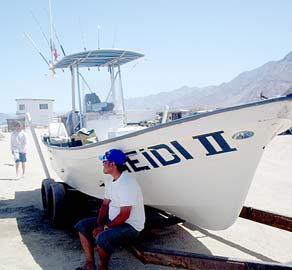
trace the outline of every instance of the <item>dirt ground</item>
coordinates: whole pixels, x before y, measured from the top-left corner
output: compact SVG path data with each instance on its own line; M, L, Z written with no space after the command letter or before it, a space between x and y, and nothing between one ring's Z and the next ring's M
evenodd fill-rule
M52 227L48 220L44 217L41 204L40 185L45 176L29 130L27 132L30 138L30 150L28 154L27 173L25 178L16 181L14 164L9 145L10 133L5 133L5 138L0 141L0 270L17 269L71 270L83 263L84 258L77 236L73 229L59 230ZM227 230L221 231L208 231L189 224L171 226L162 230L155 230L149 235L144 244L150 247L184 251L252 260L284 263L292 265L292 238L291 233L239 218L237 222ZM267 149L260 164L245 204L261 209L279 213L283 215L292 216L292 136L286 135L275 138ZM110 263L110 269L175 269L175 268L151 265L145 265L126 250L120 249L114 254ZM58 178L49 166L50 173L53 178ZM43 134L45 130L37 130L37 134ZM42 150L47 161L46 151Z

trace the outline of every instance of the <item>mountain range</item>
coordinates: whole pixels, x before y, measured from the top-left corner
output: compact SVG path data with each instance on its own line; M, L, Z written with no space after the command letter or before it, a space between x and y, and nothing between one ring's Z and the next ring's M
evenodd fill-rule
M5 122L8 117L8 115L3 113L0 113L0 123Z
M175 90L142 97L132 98L125 100L125 103L127 110L136 109L143 109L162 110L166 104L173 109L184 109L212 109L220 107L224 107L244 103L260 100L262 95L269 97L284 95L292 92L292 52L291 52L279 61L271 61L255 69L241 73L235 78L229 82L217 86L197 87L192 87L184 86Z

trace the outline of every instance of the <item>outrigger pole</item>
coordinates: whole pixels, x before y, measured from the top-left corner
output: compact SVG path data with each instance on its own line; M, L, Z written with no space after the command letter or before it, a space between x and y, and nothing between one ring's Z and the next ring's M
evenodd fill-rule
M49 9L50 25L50 46L51 56L51 60L52 64L54 63L53 48L53 34L52 19L52 15L51 0L49 0Z
M53 28L55 35L55 36L58 42L60 47L64 57L65 55L66 57L66 54L64 50L63 46L60 41L56 30L53 24Z
M24 34L31 43L35 48L37 50L41 57L46 63L50 68L51 66L51 65L44 55L42 53L34 41L28 34L24 32Z
M62 44L61 43L55 27L53 22L52 21L52 26L56 39L57 40L61 50L63 54L63 56L66 56L66 54ZM50 16L49 12L45 9L45 10L49 17L50 17Z
M38 25L41 32L47 43L47 44L49 47L50 49L50 43L40 24L33 12L31 10L31 14L35 21L37 25Z

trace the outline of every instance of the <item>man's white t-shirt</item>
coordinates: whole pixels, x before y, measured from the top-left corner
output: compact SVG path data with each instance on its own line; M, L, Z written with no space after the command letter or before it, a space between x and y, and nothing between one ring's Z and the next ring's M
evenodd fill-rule
M17 151L21 153L26 153L27 151L27 147L28 143L27 136L24 131L19 131L21 132L14 131L11 135L11 148L12 152Z
M140 187L135 178L131 174L126 171L124 171L118 179L114 180L110 178L105 181L105 193L104 197L111 200L109 207L109 219L112 220L120 213L120 207L127 206L132 206L130 216L125 222L129 224L133 227L138 231L140 231L144 228L145 218L144 205L142 192Z

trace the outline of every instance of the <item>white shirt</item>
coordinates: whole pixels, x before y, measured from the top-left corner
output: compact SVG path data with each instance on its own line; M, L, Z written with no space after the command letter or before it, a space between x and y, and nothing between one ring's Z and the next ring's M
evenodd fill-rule
M28 142L26 133L23 131L19 131L21 132L14 131L11 135L11 151L14 152L26 153L27 152L27 148Z
M142 192L140 187L135 178L130 174L126 171L124 171L117 180L113 181L112 178L105 180L105 193L104 197L111 200L109 207L109 219L112 220L120 213L120 207L127 206L132 206L129 218L124 222L129 224L134 227L137 231L141 231L144 227L145 219L144 205Z

